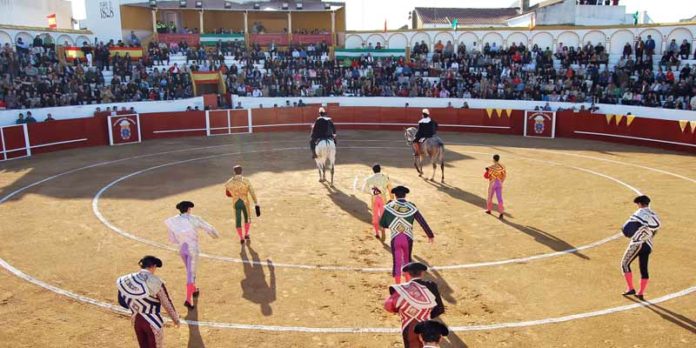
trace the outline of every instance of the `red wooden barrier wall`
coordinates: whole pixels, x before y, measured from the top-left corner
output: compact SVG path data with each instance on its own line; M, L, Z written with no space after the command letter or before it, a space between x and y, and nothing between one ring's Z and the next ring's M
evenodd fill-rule
M609 118L605 115L586 112L563 111L557 113L556 137L581 138L663 148L696 153L696 125L686 124L683 130L678 121L643 118L636 117L629 125L627 117L622 115ZM33 154L55 151L79 147L109 145L105 116L96 116L89 118L73 119L27 124ZM522 135L524 110L493 110L489 113L483 109L431 108L430 113L440 125L440 131L480 132L513 135ZM378 130L402 130L410 126L416 126L421 114L419 108L383 107L341 107L336 104L330 104L325 108L339 130L355 129ZM185 112L140 113L142 140L206 135L206 111ZM311 125L317 116L317 105L303 107L256 109L252 110L253 132L286 131L297 131L309 133ZM211 131L211 134L248 133L248 110L230 110L229 124L226 110L214 110L210 112L210 127L220 129ZM23 127L5 127L3 131L6 149L20 148L25 146ZM8 153L8 158L20 157L26 154L21 151Z

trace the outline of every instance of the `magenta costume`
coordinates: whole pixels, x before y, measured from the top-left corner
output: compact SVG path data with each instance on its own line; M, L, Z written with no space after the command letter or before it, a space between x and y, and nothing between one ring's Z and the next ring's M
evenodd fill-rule
M391 235L391 246L393 258L393 269L392 274L395 278L401 276L403 266L411 262L413 242L413 221L416 220L423 229L429 238L434 238L434 234L423 217L414 204L403 199L398 199L387 204L380 222L380 226L384 228L389 228Z

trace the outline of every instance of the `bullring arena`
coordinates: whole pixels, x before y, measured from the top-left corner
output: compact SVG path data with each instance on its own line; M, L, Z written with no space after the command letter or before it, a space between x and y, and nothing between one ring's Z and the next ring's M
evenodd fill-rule
M368 175L373 162L379 162L395 183L410 186L409 199L417 204L435 232L435 243L428 244L420 228L415 231L414 258L435 267L427 275L439 285L447 310L442 319L454 331L442 346L634 346L693 346L696 309L691 215L696 208L696 162L693 155L694 140L675 139L683 145L644 142L642 146L597 141L599 136L580 133L627 134L626 119L608 122L605 115L569 111L555 113L555 139L523 137L524 111L430 108L431 114L438 120L446 147L445 183L420 179L412 165L412 154L403 137L403 129L418 120L420 108L344 107L330 104L327 109L339 130L335 186L319 183L307 146L307 133L318 107L145 114L55 121L48 132L45 124L2 128L8 155L27 155L11 149L33 144L33 157L3 162L0 178L3 224L1 302L4 338L2 346L135 346L127 313L117 305L114 279L137 268L136 261L145 254L158 255L165 264L158 274L167 281L175 306L188 325L165 329L167 345L195 347L253 346L270 347L400 347L398 319L381 308L391 282L389 242L372 237L368 196L356 189L356 183ZM624 285L618 264L626 243L618 229L634 208L631 199L639 193L650 194L665 226L657 237L652 267L652 283L644 303L620 296ZM175 214L174 204L182 199L196 202L196 212L221 231L221 239L201 238L200 294L193 311L181 306L185 272L175 248L168 242L163 220ZM231 204L222 190L234 164L241 164L254 185L265 214L253 220L252 243L242 248L236 240ZM506 193L508 217L502 221L484 213L486 189L482 171L496 152L509 170ZM631 125L631 137L679 137L677 122L636 118ZM140 143L108 147L81 146L109 144L109 126L120 117L135 118ZM675 150L658 149L655 143Z

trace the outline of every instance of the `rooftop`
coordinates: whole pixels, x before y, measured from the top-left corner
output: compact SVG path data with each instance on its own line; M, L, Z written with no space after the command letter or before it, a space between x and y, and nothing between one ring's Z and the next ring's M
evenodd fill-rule
M332 11L345 5L340 2L323 2L319 0L304 0L300 1L292 0L277 1L273 0L269 1L260 1L246 2L229 1L231 8L225 8L226 0L202 0L204 10L217 10L240 11L327 11L324 4L329 4ZM157 5L158 9L181 9L180 5L180 1L165 0L167 1L158 0ZM150 7L148 0L143 2L123 4L129 6ZM196 9L195 4L197 0L186 0L187 2L185 9ZM297 2L302 4L302 9L298 10L296 6ZM287 10L283 10L283 4L288 4ZM254 4L259 4L259 9L254 8Z
M514 7L508 8L444 8L416 7L415 10L424 24L450 24L454 19L458 19L458 25L483 25L498 24L505 25L507 19L518 15L518 8Z

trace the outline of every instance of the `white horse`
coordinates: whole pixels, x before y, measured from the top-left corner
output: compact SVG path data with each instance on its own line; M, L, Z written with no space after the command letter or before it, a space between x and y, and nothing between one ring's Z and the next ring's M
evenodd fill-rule
M316 157L315 159L319 173L319 182L326 182L326 168L330 169L331 178L330 181L330 185L333 186L334 172L334 168L336 153L336 148L334 140L322 139L316 144L315 151Z
M439 136L435 135L434 137L426 139L425 141L420 144L419 150L414 157L414 166L417 170L421 178L424 174L422 164L425 157L429 157L430 159L433 170L430 180L434 181L437 165L438 163L441 168L441 182L445 183L444 172L444 163L445 149L444 144ZM404 136L408 144L414 149L414 154L416 151L415 140L417 129L412 127L406 129Z

